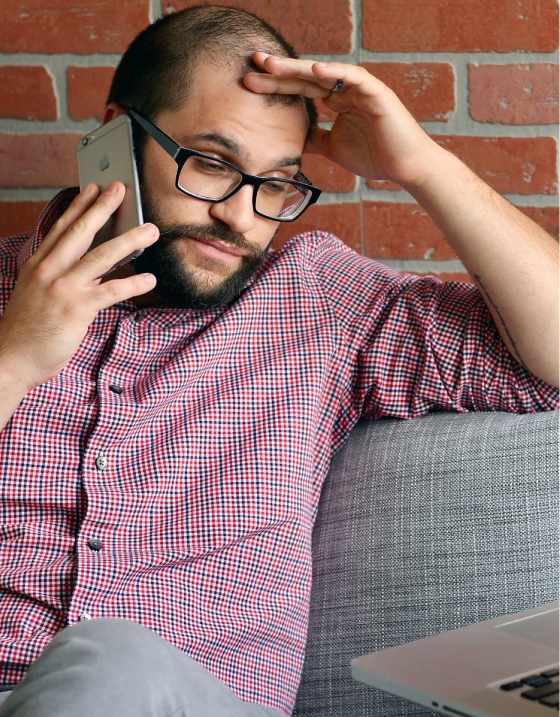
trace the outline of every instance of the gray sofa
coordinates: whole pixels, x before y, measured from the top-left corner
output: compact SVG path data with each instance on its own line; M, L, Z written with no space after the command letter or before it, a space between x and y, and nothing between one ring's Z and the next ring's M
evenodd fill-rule
M549 602L558 598L558 411L518 416L504 413L434 414L411 421L387 419L356 425L348 444L335 456L324 490L314 533L314 578L306 660L294 717L389 717L436 714L432 711L352 681L349 662L355 656L493 617Z

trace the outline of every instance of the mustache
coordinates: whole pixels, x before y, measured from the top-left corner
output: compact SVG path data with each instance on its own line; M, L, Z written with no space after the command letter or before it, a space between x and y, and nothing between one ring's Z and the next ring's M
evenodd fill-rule
M261 251L251 243L247 241L243 234L231 231L226 225L200 224L183 224L170 227L160 226L160 236L158 241L166 243L178 240L188 236L203 241L210 241L217 240L246 252L249 257L256 257L261 255Z

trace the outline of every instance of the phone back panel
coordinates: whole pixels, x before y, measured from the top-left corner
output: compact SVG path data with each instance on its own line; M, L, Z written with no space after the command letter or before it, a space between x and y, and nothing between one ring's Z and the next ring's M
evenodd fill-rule
M124 183L126 187L125 199L118 209L97 233L90 247L90 251L98 245L143 223L140 192L133 146L131 120L126 114L122 114L95 130L78 143L77 154L80 188L89 183L95 183L102 193L112 181L118 180Z

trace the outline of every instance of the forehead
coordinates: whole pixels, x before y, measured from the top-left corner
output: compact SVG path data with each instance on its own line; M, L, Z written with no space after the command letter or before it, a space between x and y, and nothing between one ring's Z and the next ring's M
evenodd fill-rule
M247 89L230 68L200 62L194 74L194 80L187 99L179 109L165 111L157 118L161 126L179 142L196 135L218 135L230 140L231 154L251 164L258 163L273 166L275 161L287 156L301 156L308 125L307 113L303 104L289 105L281 103L269 104L266 98Z

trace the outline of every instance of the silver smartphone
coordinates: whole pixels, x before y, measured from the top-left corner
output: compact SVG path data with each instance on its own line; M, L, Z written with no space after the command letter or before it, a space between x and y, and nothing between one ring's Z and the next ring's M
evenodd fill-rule
M80 189L89 183L95 183L102 193L112 181L119 180L126 186L125 199L116 211L96 234L88 251L113 238L143 223L140 188L135 158L131 121L128 115L122 114L82 138L77 145L77 155ZM144 250L139 249L121 260L106 274L138 257Z

